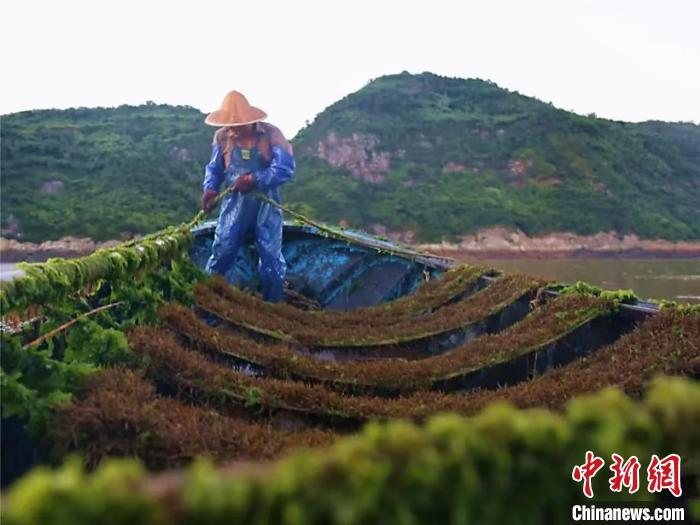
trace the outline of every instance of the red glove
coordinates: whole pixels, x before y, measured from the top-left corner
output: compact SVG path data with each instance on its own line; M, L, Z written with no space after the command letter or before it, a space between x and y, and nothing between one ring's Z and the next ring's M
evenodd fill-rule
M247 173L238 177L231 187L231 191L238 191L242 193L246 193L250 191L254 186L254 180L252 174Z
M213 190L206 190L203 194L201 200L202 210L207 212L211 210L214 206L214 200L217 196L217 192Z

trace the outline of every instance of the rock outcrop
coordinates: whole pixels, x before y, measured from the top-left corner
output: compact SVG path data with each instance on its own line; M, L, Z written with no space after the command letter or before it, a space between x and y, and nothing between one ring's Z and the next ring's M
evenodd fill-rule
M323 159L333 166L347 169L353 177L371 183L379 183L384 181L385 175L390 170L390 152L377 150L378 141L377 137L368 134L354 133L348 137L339 137L334 133L330 133L324 141L318 143L316 154L319 158Z

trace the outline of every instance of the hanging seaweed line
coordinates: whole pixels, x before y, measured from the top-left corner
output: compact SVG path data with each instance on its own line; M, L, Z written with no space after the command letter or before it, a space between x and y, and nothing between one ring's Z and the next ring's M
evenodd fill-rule
M331 237L334 237L355 244L363 244L353 237L345 233L341 230L315 221L307 217L300 213L294 211L287 207L282 205L262 194L255 192L252 194L261 201L271 205L281 210L300 222L310 226ZM418 250L412 247L394 241L402 250L393 250L388 247L375 247L379 253L384 252L391 254L400 254L415 258L417 256L435 257L432 254Z
M191 231L185 226L167 228L155 235L141 241L135 246L118 246L107 249L100 249L86 256L74 259L53 258L43 263L20 263L19 267L26 273L22 276L0 283L0 307L3 316L13 311L24 311L33 306L50 304L72 294L88 294L95 285L105 280L115 282L125 280L144 273L177 256L188 246L191 239Z
M346 378L329 375L334 381L324 383L309 381L308 370L293 380L264 376L252 376L210 359L207 354L182 342L172 330L149 326L138 326L127 335L134 351L143 360L146 378L170 391L179 392L178 398L185 402L210 406L223 410L246 402L250 391L256 391L256 407L359 420L396 417L422 419L440 411L450 411L472 415L490 401L506 399L520 406L544 406L559 407L572 396L594 391L606 386L617 386L631 394L640 393L652 378L660 372L667 375L697 375L700 331L700 317L673 311L669 311L645 320L638 329L596 352L559 367L552 368L528 380L494 390L476 389L463 392L443 392L424 387L396 396L376 396L372 388L350 396L330 384ZM482 368L491 366L495 360L512 359L529 348L526 340L535 335L542 340L547 338L533 321L523 332L516 328L501 336L502 346L510 349L506 356L489 344L475 352L474 365ZM548 321L545 331L554 337L577 326L574 318L562 322L554 317ZM389 364L374 380L387 379L396 373ZM282 378L284 374L283 355L277 352L279 359L276 363ZM293 354L289 354L287 372L295 373L290 368ZM458 355L454 353L442 359L451 360ZM223 338L218 346L226 345Z

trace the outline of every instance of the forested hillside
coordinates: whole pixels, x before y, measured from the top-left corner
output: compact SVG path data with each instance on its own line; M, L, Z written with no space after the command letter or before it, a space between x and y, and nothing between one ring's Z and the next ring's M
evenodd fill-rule
M191 216L198 207L202 175L202 163L208 159L213 129L204 125L202 113L194 108L148 104L134 107L32 111L2 117L2 235L32 241L56 239L66 235L85 236L100 240L153 231Z
M483 226L502 225L532 234L563 230L584 234L615 230L621 233L634 232L644 237L675 239L700 239L700 126L689 124L648 123L630 124L577 115L480 80L451 79L429 74L416 75L402 74L380 78L325 110L296 138L297 152L306 171L288 195L309 204L308 212L328 220L346 219L352 224L383 226L392 231L412 229L422 241L470 233Z
M649 238L700 239L700 125L653 122L630 124L577 115L499 87L490 82L403 73L378 79L326 109L293 139L298 161L297 179L283 190L283 199L301 211L319 219L382 232L407 232L420 242L456 238L485 226L502 225L531 235L561 230L584 234L613 230ZM203 124L204 114L193 108L150 104L109 109L80 109L25 112L2 117L2 235L36 241L75 235L104 239L151 231L192 216L198 203L203 164L208 158L212 129Z

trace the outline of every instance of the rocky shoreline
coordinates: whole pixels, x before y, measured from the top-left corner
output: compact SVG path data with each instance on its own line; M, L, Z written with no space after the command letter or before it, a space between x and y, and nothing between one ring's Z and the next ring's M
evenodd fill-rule
M530 237L521 231L514 231L496 227L479 230L476 234L463 236L460 242L454 243L445 242L419 245L421 249L439 255L448 256L459 259L467 258L478 259L553 259L576 258L700 258L700 241L681 241L677 242L660 239L641 239L633 234L619 235L615 232L601 232L587 237L567 232L557 232L541 236Z
M76 257L89 254L100 248L115 246L124 241L110 240L102 242L96 242L89 238L72 237L68 236L56 240L39 243L23 242L12 239L0 238L0 258L3 263L30 262L40 262L52 257Z
M483 229L472 235L466 235L458 242L452 243L448 242L421 244L416 246L422 250L459 259L543 259L586 258L700 258L700 241L679 241L641 239L633 234L621 236L614 232L602 232L588 237L566 232L560 232L531 237L520 231L514 231L496 227ZM64 237L58 240L39 243L22 242L12 239L0 238L0 259L6 263L26 261L37 262L53 257L75 257L91 253L97 249L116 245L124 241L114 240L96 242L90 238ZM385 236L406 242L405 236L399 233L385 232Z

